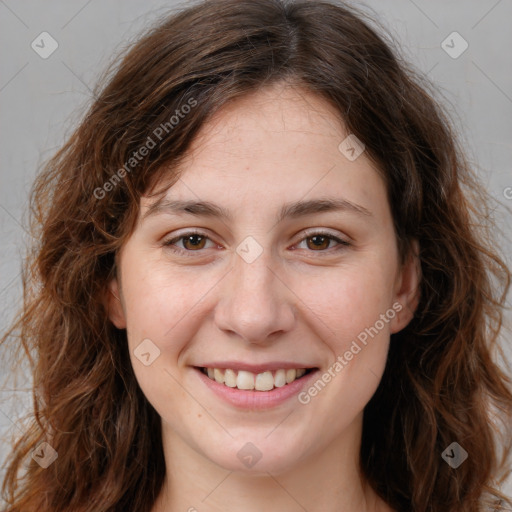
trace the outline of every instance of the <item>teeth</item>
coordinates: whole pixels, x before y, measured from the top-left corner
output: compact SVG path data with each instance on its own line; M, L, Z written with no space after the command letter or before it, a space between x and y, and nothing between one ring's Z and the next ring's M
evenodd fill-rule
M236 373L232 370L230 369L226 369L224 375L224 381L225 385L232 388L236 387L237 383L237 377Z
M238 389L245 390L250 390L254 389L255 385L254 378L254 374L250 372L244 371L239 371L236 382Z
M276 373L274 377L274 386L277 387L281 387L285 385L286 383L286 371L283 369L281 369L276 371Z
M286 381L288 385L296 379L296 370L294 369L288 369L286 372Z
M306 369L302 368L298 369L280 369L274 372L267 371L257 374L243 370L237 371L230 369L207 368L202 370L211 379L232 388L237 388L241 390L269 391L275 388L279 388L291 383L306 374Z
M256 376L255 389L258 391L268 391L274 388L274 379L272 374L269 370L268 372L261 373Z
M214 379L219 383L223 384L224 382L224 376L223 372L219 369L215 368L214 371Z

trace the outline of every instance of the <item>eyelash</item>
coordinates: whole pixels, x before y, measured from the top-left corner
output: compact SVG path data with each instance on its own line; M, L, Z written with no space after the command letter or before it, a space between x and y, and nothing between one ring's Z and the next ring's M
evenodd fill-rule
M211 241L211 240L204 232L198 231L191 231L184 233L179 236L165 242L162 244L173 252L182 255L182 254L199 253L204 251L206 249L201 249L194 251L184 249L174 246L176 242L194 235L200 236ZM327 238L331 241L337 242L340 245L334 249L334 252L351 246L351 243L345 240L339 238L329 233L320 231L316 231L305 234L307 235L298 242L300 243L308 239L318 236ZM331 253L328 248L327 250L312 251L312 250L307 252L329 253Z

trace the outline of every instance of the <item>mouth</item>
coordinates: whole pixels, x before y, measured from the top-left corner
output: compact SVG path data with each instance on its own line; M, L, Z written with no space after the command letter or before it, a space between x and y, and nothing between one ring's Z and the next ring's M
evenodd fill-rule
M211 380L226 387L245 391L264 392L268 392L278 388L285 388L296 381L303 379L308 375L318 369L316 368L292 368L272 370L268 370L258 373L245 370L239 370L227 368L199 367L195 367Z

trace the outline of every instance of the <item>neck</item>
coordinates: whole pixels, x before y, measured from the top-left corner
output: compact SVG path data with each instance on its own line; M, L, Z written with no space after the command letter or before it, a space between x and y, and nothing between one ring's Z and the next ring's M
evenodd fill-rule
M162 431L166 464L166 481L152 512L233 512L243 510L247 512L258 512L262 510L278 510L282 512L295 512L301 510L329 512L391 512L365 481L359 469L359 457L361 425L359 419L342 438L325 445L320 453L316 452L294 463L289 470L276 474L269 472L255 472L247 473L230 471L220 467L194 450L164 424Z

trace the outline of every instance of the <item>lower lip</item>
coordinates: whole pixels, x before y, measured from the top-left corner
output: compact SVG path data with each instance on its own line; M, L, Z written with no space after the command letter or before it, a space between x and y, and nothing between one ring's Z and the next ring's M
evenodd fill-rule
M318 370L314 370L289 384L269 391L243 390L236 388L231 388L211 379L199 369L195 368L196 373L206 386L218 396L230 404L243 409L251 409L256 410L267 409L278 406L298 394L317 374Z

